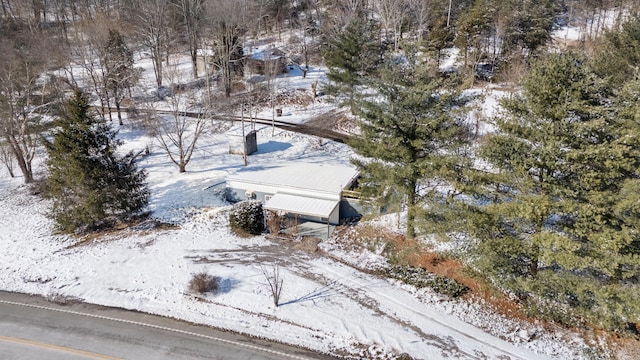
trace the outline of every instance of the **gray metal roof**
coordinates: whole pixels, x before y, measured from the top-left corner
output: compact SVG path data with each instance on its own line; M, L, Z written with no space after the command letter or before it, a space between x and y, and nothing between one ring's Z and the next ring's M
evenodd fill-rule
M332 165L316 163L296 163L277 164L266 166L251 166L244 168L233 175L228 177L227 180L243 182L244 183L312 190L335 194L340 194L342 190L351 185L359 173L354 167L347 165Z
M277 211L282 211L295 214L320 217L329 219L339 202L340 201L320 199L284 194L275 194L264 204L263 208L268 210Z

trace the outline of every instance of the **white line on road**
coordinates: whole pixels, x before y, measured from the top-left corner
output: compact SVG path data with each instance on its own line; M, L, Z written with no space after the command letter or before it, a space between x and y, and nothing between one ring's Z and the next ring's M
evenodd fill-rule
M0 303L51 311L82 316L99 319L129 324L156 329L207 339L257 351L263 352L291 359L300 360L309 360L306 358L256 346L231 340L224 339L216 337L183 330L156 325L136 321L114 318L105 316L54 308L38 305L28 304L4 300L0 300Z

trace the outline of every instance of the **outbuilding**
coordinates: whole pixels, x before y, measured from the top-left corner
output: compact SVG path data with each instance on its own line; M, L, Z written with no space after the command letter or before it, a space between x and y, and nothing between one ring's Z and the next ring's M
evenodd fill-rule
M268 48L250 55L247 63L251 71L258 74L269 76L276 76L285 72L286 72L286 58L285 54L282 50L275 48Z
M250 166L227 178L226 183L226 188L227 199L233 202L248 199L255 199L261 201L264 209L285 214L298 220L303 220L332 225L338 225L342 219L360 216L361 210L356 199L344 197L343 192L353 189L356 185L358 174L357 170L349 165L333 165L317 163L297 163L276 164L268 166Z

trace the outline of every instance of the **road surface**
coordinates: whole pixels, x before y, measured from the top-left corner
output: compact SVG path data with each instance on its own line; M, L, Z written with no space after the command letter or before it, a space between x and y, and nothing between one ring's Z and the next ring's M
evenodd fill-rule
M0 359L5 360L23 360L38 359L57 360L96 359L104 360L121 359L274 359L330 359L330 357L316 354L306 350L269 342L172 319L135 312L81 303L55 304L38 297L20 294L0 292Z

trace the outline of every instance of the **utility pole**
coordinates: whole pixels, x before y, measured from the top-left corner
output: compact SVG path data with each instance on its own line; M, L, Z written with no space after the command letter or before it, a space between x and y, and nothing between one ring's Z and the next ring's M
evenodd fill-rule
M450 24L450 20L452 5L452 0L449 0L448 12L447 21L447 28L449 28Z
M246 138L245 134L244 115L244 111L245 105L243 102L241 105L241 119L242 133L243 153L244 166L248 166L247 159Z

